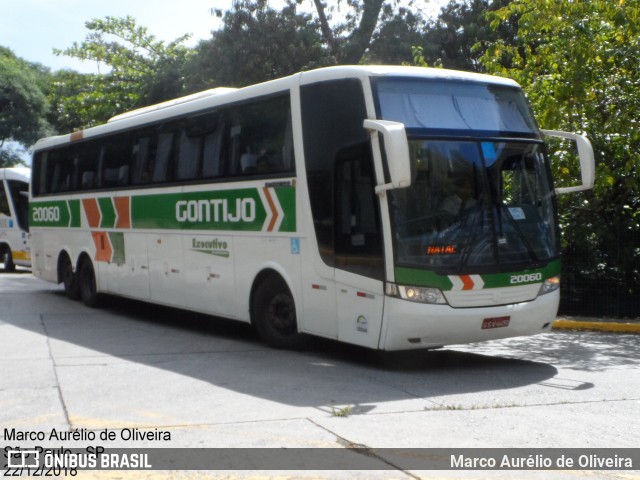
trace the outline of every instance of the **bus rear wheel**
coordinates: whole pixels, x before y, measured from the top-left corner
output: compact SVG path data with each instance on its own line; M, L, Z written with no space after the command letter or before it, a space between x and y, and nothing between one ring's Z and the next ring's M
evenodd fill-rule
M85 305L92 308L96 307L98 304L99 296L97 290L95 274L94 269L90 260L86 259L81 263L79 274L80 274L80 283L79 287L80 293L80 297Z
M283 279L279 275L273 274L263 279L257 287L252 298L251 313L251 320L262 339L271 347L283 349L300 349L307 345L308 337L298 333L295 304L292 295Z

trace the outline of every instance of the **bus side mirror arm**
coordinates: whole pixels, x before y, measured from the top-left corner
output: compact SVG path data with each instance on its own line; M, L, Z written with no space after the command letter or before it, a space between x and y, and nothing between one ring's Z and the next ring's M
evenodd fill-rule
M593 188L595 176L595 158L592 146L590 142L586 136L574 133L560 131L546 130L540 130L544 135L553 137L562 138L574 141L577 147L581 171L582 185L571 187L556 188L556 193L560 194L587 190Z
M377 120L365 119L363 125L377 140L377 134L381 133L383 137L388 169L391 179L391 183L379 185L375 187L376 194L388 190L409 187L411 184L411 167L409 149L405 128L403 123L383 120Z

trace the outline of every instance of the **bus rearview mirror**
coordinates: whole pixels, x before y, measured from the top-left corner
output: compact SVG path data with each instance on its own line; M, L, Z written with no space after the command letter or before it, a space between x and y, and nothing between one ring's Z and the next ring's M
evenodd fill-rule
M575 142L577 148L580 164L582 185L568 187L556 188L556 193L560 194L587 190L593 188L595 176L595 158L592 146L587 136L569 132L549 130L540 130L544 135L552 137L567 139Z
M404 125L403 123L383 120L376 120L366 119L363 124L364 128L377 135L378 132L382 134L384 141L384 146L391 183L384 185L380 185L376 187L376 192L392 189L409 187L411 184L411 165L408 142Z

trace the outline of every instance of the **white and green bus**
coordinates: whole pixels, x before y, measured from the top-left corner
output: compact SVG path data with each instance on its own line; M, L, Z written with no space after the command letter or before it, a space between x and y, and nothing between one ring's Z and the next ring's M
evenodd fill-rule
M577 134L539 131L519 85L507 79L439 69L345 66L311 71L241 89L215 89L113 117L107 124L37 142L34 153L30 213L35 276L65 285L67 295L92 306L103 292L252 323L267 343L280 348L300 348L311 334L381 350L426 348L538 333L549 329L559 306L560 255L556 197L543 135L561 135L577 142L583 184L566 190L591 188L594 174L593 152L587 139Z
M29 239L28 210L30 174L30 169L24 167L0 168L0 263L4 272L14 272L16 266L31 267L31 261Z

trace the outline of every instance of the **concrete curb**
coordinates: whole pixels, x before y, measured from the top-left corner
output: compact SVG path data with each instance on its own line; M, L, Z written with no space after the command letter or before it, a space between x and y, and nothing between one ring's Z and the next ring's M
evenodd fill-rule
M590 331L621 333L640 333L640 322L632 322L626 323L622 321L598 321L558 319L553 322L552 329L555 330Z

